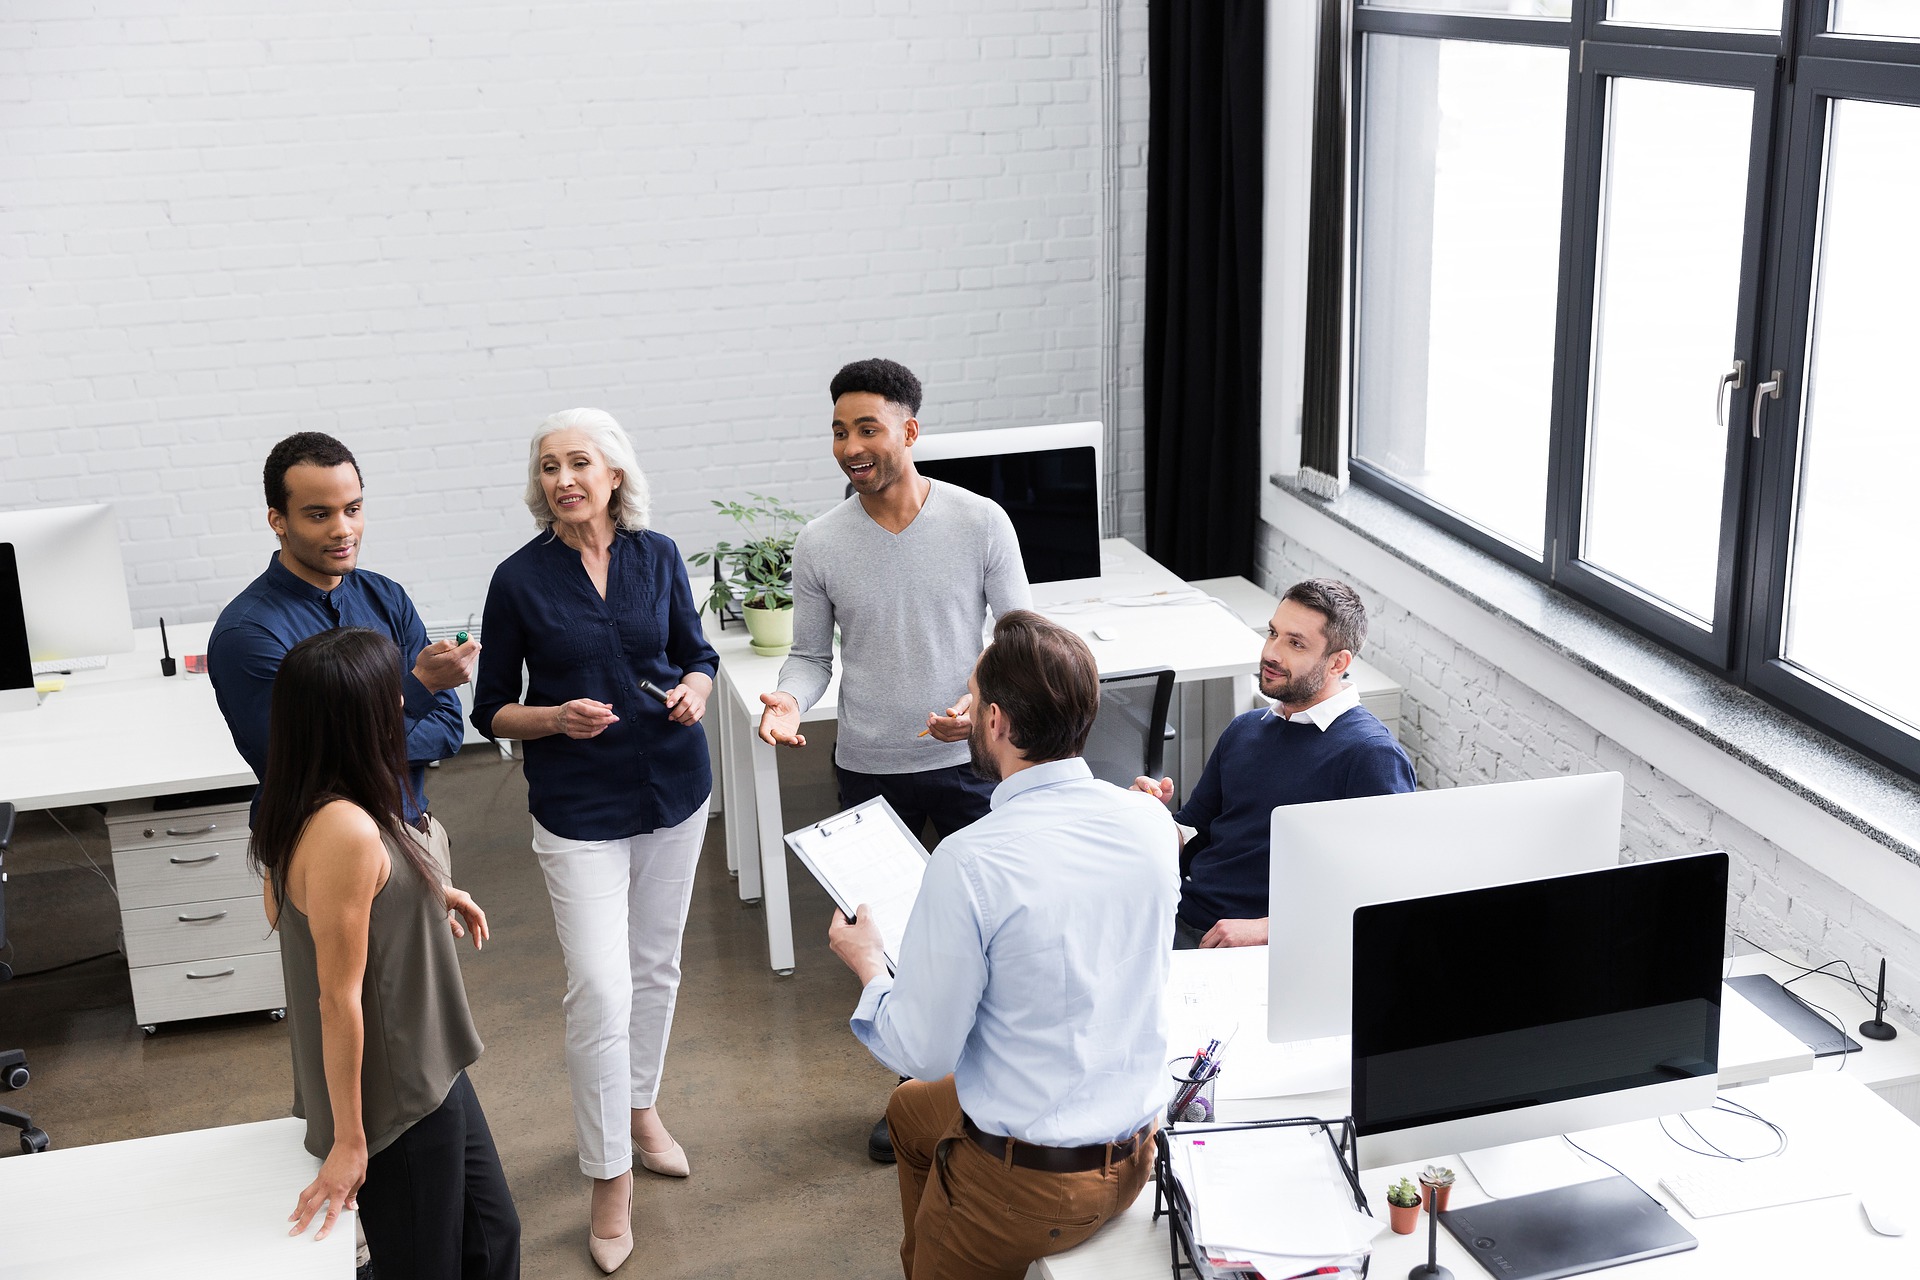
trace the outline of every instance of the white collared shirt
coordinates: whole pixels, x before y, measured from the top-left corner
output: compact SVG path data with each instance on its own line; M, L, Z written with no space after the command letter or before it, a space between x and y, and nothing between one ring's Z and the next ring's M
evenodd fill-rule
M931 1081L953 1072L961 1106L983 1131L1048 1146L1081 1146L1131 1135L1163 1105L1167 1076L1163 1002L1178 886L1176 832L1165 808L1149 797L1092 778L1083 759L1071 758L1028 767L997 785L990 815L944 840L930 862L903 938L896 977L877 976L864 990L850 1027L876 1058L900 1074Z
M1340 689L1330 696L1294 716L1287 716L1278 702L1268 709L1268 715L1289 722L1298 719L1306 719L1324 732L1343 714L1360 706L1360 694L1356 684L1343 680Z

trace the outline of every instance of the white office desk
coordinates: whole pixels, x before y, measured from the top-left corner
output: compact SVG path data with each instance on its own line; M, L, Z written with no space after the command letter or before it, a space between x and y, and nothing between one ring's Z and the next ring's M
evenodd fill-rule
M1267 951L1265 947L1175 952L1165 999L1169 1026L1168 1059L1191 1053L1206 1039L1235 1033L1222 1062L1219 1113L1225 1121L1308 1115L1337 1120L1350 1110L1347 1085L1315 1092L1251 1098L1232 1086L1237 1061L1244 1070L1250 1057L1265 1055ZM1167 1225L1153 1222L1151 1186L1130 1209L1081 1246L1036 1264L1032 1274L1055 1280L1160 1280L1168 1274ZM1719 1082L1722 1088L1807 1074L1815 1061L1807 1048L1730 988L1723 987L1722 1026ZM1384 1180L1370 1172L1361 1179L1377 1215L1385 1216ZM1374 1276L1403 1275L1416 1258L1379 1270L1384 1260L1376 1253ZM1458 1276L1485 1274L1472 1262L1465 1273L1453 1262ZM1654 1192L1653 1178L1641 1184ZM1384 1235L1375 1247L1386 1248Z
M344 1214L327 1240L315 1243L311 1224L304 1238L289 1237L287 1216L321 1164L301 1147L305 1121L284 1119L144 1138L0 1159L0 1280L116 1280L131 1276L188 1276L209 1280L291 1280L308 1277L346 1280L354 1273L355 1237L352 1213Z
M65 688L43 696L36 709L0 714L0 797L24 810L93 803L253 784L254 774L235 748L207 677L183 672L169 679L159 674L160 641L157 627L135 631L136 651L111 656L106 669L63 676ZM212 623L170 625L168 632L174 658L205 651Z
M1233 613L1210 600L1184 605L1094 603L1089 600L1151 600L1155 593L1188 593L1188 585L1127 541L1111 538L1102 542L1103 577L1071 584L1044 584L1033 589L1037 609L1086 638L1103 673L1171 666L1179 683L1229 678L1246 682L1250 692L1261 643ZM771 968L791 972L794 958L778 768L778 750L760 741L756 730L763 707L758 696L776 688L783 659L754 655L743 627L721 631L712 616L706 617L706 635L721 657L711 710L716 714L729 867L738 873L738 893L743 900L763 899ZM838 670L820 702L801 715L803 724L831 721L837 717ZM1197 777L1201 735L1197 713L1192 717L1194 733L1182 735L1187 777ZM1098 627L1114 637L1101 641L1090 634Z

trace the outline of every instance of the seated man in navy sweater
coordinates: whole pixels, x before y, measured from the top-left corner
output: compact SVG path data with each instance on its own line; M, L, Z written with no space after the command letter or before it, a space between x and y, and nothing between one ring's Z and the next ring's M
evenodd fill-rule
M1175 926L1174 948L1260 945L1267 943L1271 812L1278 806L1414 791L1411 761L1385 726L1359 703L1358 690L1343 679L1366 634L1365 606L1349 585L1331 578L1299 582L1287 591L1270 622L1259 674L1260 691L1277 705L1237 716L1222 734L1188 803L1173 816L1180 824L1197 829L1181 850L1183 885ZM1140 777L1134 787L1169 802L1172 780Z

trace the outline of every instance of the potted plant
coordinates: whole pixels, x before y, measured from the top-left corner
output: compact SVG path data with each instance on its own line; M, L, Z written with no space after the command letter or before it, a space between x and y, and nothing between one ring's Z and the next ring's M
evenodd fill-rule
M1399 1234L1411 1234L1417 1226L1419 1211L1422 1201L1412 1181L1404 1177L1388 1188L1387 1196L1390 1212L1390 1225L1393 1232Z
M797 535L808 518L774 497L751 493L747 502L711 501L713 505L740 525L746 539L738 544L721 540L709 551L696 552L689 560L695 565L715 564L718 572L701 611L711 608L724 615L738 599L756 654L779 657L790 649L792 641L792 554Z
M1419 1175L1420 1183L1427 1193L1425 1198L1430 1212L1437 1214L1447 1210L1450 1191L1456 1179L1456 1173L1448 1167L1431 1164L1423 1169Z

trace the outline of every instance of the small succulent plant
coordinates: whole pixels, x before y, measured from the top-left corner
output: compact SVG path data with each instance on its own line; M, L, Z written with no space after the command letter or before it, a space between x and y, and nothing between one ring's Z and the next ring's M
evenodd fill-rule
M1456 1177L1455 1171L1448 1167L1431 1164L1423 1169L1419 1176L1420 1182L1437 1187L1447 1187L1454 1184Z
M1389 1187L1387 1194L1389 1203L1403 1208L1409 1208L1420 1204L1420 1198L1416 1188L1410 1179L1404 1177Z

